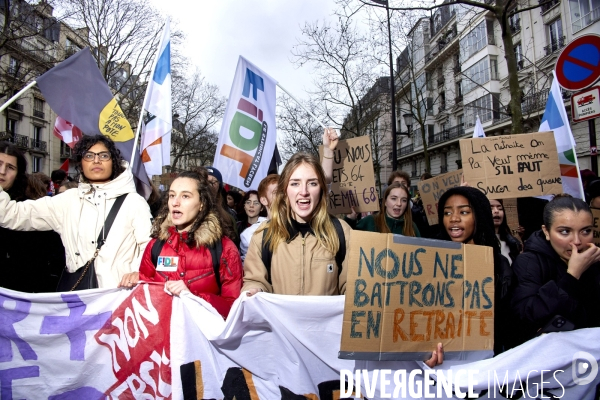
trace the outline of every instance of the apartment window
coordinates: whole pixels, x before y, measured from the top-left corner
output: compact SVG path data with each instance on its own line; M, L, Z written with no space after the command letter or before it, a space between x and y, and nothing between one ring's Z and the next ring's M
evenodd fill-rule
M440 156L440 173L444 173L448 171L447 168L447 154L445 153L441 153Z
M465 110L464 118L466 122L466 128L471 127L475 125L476 116L479 116L482 123L486 122L498 117L499 103L497 95L487 94L464 106Z
M491 80L499 80L498 71L498 65L496 57L491 57L490 55L490 76Z
M457 116L457 125L460 126L464 126L464 114L463 116L462 114Z
M573 33L575 33L590 25L595 21L600 20L600 0L569 0L569 7L571 15Z
M466 70L464 71L465 79L462 80L462 93L466 94L470 92L479 86L489 81L490 77L489 59L487 56L482 59Z
M38 156L32 156L32 172L34 173L43 171L42 170L42 162L43 158Z
M8 73L11 75L17 75L19 68L19 61L16 59L12 57L11 56L9 60L9 64Z
M40 118L44 118L44 101L40 99L36 98L34 98L34 102L33 115L36 117Z
M7 119L7 131L13 133L11 134L16 134L17 132L17 120L11 119Z
M463 62L478 52L489 44L494 44L493 29L493 21L484 20L479 24L460 41L460 60Z
M522 49L521 42L514 47L514 48L517 64L517 70L521 70L523 68L524 64Z
M439 102L440 100L439 107L439 112L440 112L446 109L446 97L445 92L441 91L443 92L440 92Z
M516 14L517 10L515 7L514 11L515 13L510 16L509 19L509 25L510 29L513 34L518 32L521 30L520 21L520 17L517 13Z
M42 127L35 125L33 127L33 137L34 141L41 141L42 139Z
M564 46L564 39L562 25L562 21L560 17L558 19L549 24L548 25L548 31L549 43L548 54L553 53Z

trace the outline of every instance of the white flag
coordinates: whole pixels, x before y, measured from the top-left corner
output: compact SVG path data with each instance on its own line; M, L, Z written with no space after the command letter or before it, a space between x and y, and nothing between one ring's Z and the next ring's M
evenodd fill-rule
M276 144L276 127L275 123L276 109L276 86L277 82L264 72L240 56L221 129L213 166L222 172L223 182L246 190L257 189L260 182L267 174Z
M543 117L538 132L553 131L558 153L561 172L561 178L564 192L578 198L585 199L584 195L575 148L575 142L573 137L564 105L559 85L555 76L554 77Z
M158 175L162 174L162 166L170 164L170 156L172 121L171 96L170 38L170 29L169 20L167 20L165 26L159 49L153 69L152 78L149 82L144 104L145 115L142 129L141 156L148 176Z
M486 137L486 136L479 118L479 116L476 116L476 122L473 134L473 138L475 138Z

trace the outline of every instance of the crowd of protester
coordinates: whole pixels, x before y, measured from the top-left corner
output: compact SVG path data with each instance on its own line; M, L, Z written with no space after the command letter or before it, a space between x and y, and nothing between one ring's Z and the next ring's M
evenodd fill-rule
M264 292L288 295L343 295L346 290L349 244L353 229L435 239L492 247L494 259L495 301L495 355L543 333L546 326L559 316L569 321L572 328L600 327L600 249L593 244L593 219L590 207L600 209L600 179L586 175L586 201L560 194L550 201L527 199L519 200L521 228L510 231L501 200L488 200L480 191L466 184L446 191L438 201L438 225L429 226L420 196L411 194L410 174L394 170L380 199L379 211L369 215L332 216L327 209L328 184L332 181L333 153L337 145L337 134L328 128L323 135L324 150L322 160L305 153L294 154L280 173L266 176L256 190L242 192L225 186L220 171L211 165L180 173L163 196L156 190L148 201L137 194L130 169L111 140L103 136L84 136L75 146L77 181L72 181L63 170L53 171L50 178L42 174L27 175L25 157L12 143L0 143L0 239L1 287L26 292L53 292L62 281L88 267L84 274L94 274L93 286L102 288L133 287L141 281L165 282L165 289L175 296L187 291L208 301L225 319L236 297ZM433 366L443 362L443 348L439 344L426 364ZM111 229L109 222L112 207L116 207ZM66 291L87 288L74 286Z

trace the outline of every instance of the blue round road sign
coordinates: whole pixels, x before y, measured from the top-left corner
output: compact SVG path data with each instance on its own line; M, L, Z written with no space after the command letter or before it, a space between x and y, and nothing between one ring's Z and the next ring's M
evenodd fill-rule
M594 84L600 77L600 35L589 34L580 37L574 40L565 47L558 57L555 70L558 82L564 89L572 91L578 91L586 88Z

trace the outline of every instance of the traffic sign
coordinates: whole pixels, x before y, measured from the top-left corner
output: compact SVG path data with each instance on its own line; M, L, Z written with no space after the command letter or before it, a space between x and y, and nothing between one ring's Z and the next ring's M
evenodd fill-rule
M571 98L571 107L572 119L573 123L595 118L600 116L600 86L595 86L593 88L573 94Z
M567 45L559 55L556 64L555 71L558 82L564 89L572 91L578 91L586 88L594 84L600 77L600 35L594 34L588 34L577 38Z

